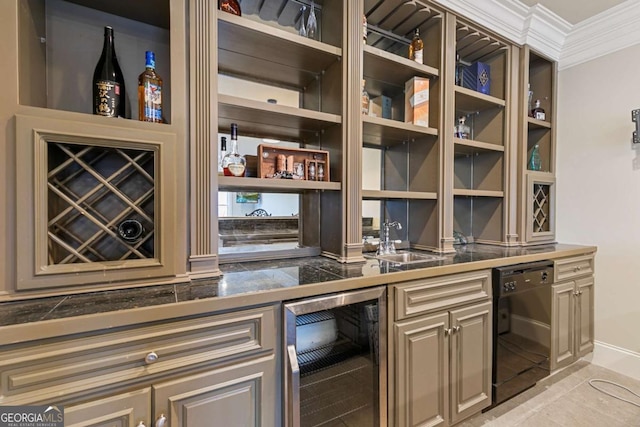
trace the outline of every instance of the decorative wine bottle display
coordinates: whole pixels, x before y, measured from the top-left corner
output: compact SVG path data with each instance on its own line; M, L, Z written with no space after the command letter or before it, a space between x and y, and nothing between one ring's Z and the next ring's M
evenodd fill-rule
M241 8L239 2L236 0L219 0L219 9L226 12L239 16L241 16Z
M531 117L538 120L546 120L546 116L545 111L541 106L540 107L541 103L539 99L535 101L535 105L533 109L531 111Z
M231 151L225 155L222 162L224 175L227 176L243 177L245 175L246 165L246 160L244 156L239 154L238 149L238 143L237 139L238 135L238 131L237 124L233 123L231 125Z
M104 41L102 53L96 66L93 77L93 84L94 114L110 117L125 117L126 107L126 94L123 74L120 68L116 57L114 43L114 33L112 27L106 26L104 29Z
M411 42L409 46L409 59L411 59L418 63L423 64L423 50L424 44L422 40L419 35L419 31L420 30L416 29Z
M532 150L531 155L529 160L528 169L534 171L540 171L541 169L541 159L539 151L539 145L535 144Z
M155 54L148 50L145 54L145 70L138 78L138 108L139 120L159 123L163 122L162 99L162 91L163 83L162 79L155 71Z

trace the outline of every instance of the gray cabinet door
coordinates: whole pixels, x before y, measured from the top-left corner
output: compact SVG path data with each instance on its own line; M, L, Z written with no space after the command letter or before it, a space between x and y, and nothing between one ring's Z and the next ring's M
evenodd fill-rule
M151 426L151 388L147 388L120 394L78 405L64 407L65 427L137 427L141 425Z
M454 424L490 405L491 401L492 334L492 302L487 302L460 309L451 310L450 315L451 338L450 347L451 354L450 379L451 423Z
M239 363L172 381L161 383L153 387L154 393L154 420L165 417L170 427L200 427L204 426L217 427L237 426L250 427L262 426L266 427L278 425L276 417L279 401L276 387L275 368L275 357L271 355L257 359Z
M576 280L575 288L578 297L575 310L576 334L576 356L581 357L593 351L594 343L594 279L592 276L582 279Z
M397 352L395 360L395 400L396 416L395 425L399 427L416 426L448 426L448 382L449 348L447 334L449 327L449 317L447 312L440 314L395 324L395 340L397 344Z
M574 291L575 285L575 281L552 285L551 352L551 356L550 367L552 371L570 364L575 360L575 347L574 343L575 319L574 311L575 297Z

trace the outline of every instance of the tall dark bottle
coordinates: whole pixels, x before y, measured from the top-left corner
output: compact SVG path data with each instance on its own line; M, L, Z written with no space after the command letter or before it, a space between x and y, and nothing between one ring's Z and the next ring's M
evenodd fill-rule
M114 43L114 35L112 27L106 26L104 30L104 41L102 53L94 71L93 84L94 114L111 117L125 117L126 105L126 96L124 78L116 57Z

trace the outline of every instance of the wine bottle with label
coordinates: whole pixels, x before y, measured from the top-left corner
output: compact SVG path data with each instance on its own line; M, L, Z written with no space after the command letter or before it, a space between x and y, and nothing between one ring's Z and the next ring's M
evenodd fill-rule
M231 123L231 151L225 155L222 162L224 175L227 176L244 177L246 168L246 160L243 155L239 154L238 147L238 128L236 123Z
M104 42L102 52L94 71L93 80L93 98L94 102L93 109L93 114L111 117L125 117L126 107L126 95L124 77L117 61L114 44L114 33L112 27L106 26L104 29Z
M155 56L153 51L147 51L145 54L145 71L138 76L138 111L139 121L162 123L163 121L162 96L163 80L155 71Z

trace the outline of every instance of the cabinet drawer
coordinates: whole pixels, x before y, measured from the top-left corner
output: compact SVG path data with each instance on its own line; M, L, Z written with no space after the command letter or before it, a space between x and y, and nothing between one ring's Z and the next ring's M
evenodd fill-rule
M434 311L453 306L485 299L491 297L491 278L490 269L473 272L408 282L394 286L396 320L401 320L409 317Z
M205 365L213 366L241 358L273 352L276 344L276 306L233 313L186 319L139 327L123 328L113 331L101 331L58 339L37 341L12 347L8 350L0 351L0 404L17 403L61 403L69 396L98 387L141 383L168 373L179 372ZM151 360L154 354L158 357L155 361Z
M574 257L556 260L554 264L554 281L556 283L567 280L571 280L578 277L593 275L594 271L594 255L585 255L587 256Z

